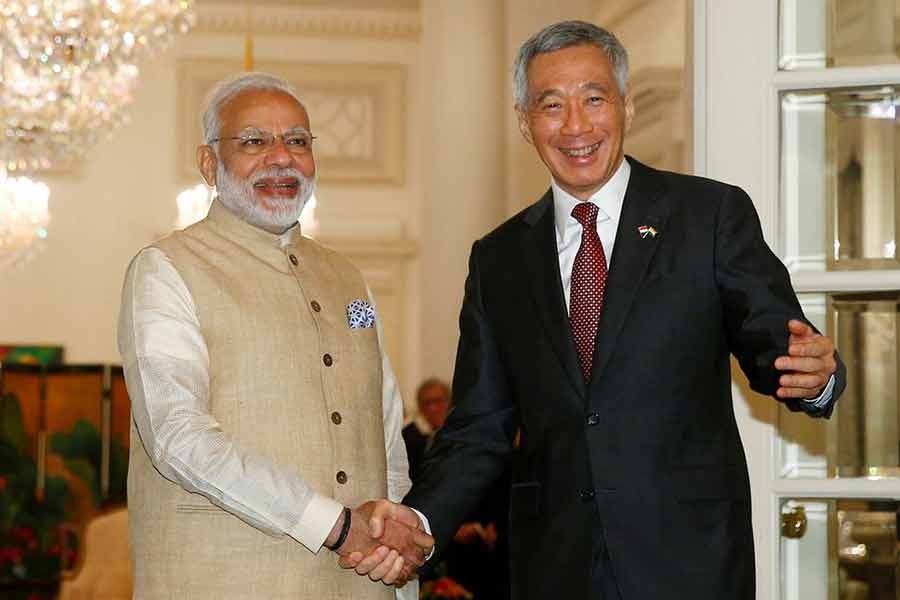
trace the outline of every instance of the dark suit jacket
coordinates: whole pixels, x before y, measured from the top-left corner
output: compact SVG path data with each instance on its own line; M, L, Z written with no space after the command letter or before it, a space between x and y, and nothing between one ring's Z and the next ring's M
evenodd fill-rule
M773 395L778 385L773 360L787 351L787 320L803 317L785 268L765 244L752 200L739 188L706 179L657 171L630 159L632 170L619 224L596 345L592 381L585 384L577 362L560 280L551 192L473 245L460 320L461 333L453 385L455 407L428 454L423 475L404 501L427 515L439 547L446 544L463 518L511 458L510 521L511 586L513 600L590 599L593 536L605 534L611 566L623 600L671 599L750 600L755 593L749 478L733 410L729 353L735 355L755 391ZM822 411L802 402L789 402L790 408L828 417L833 403ZM835 400L845 385L843 364L836 375ZM638 226L653 226L659 235L640 237ZM514 434L521 427L521 446L513 453Z
M407 452L410 479L414 482L418 480L418 475L420 471L428 443L429 435L422 433L413 421L402 429L402 436L404 440Z

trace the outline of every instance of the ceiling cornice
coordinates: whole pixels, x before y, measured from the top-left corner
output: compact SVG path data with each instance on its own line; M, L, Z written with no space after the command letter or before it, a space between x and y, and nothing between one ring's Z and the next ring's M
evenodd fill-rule
M197 20L194 31L212 33L246 33L250 29L254 34L273 35L298 35L314 37L364 38L414 40L418 39L421 31L420 12L413 10L377 10L350 8L338 10L314 6L270 5L263 10L257 9L248 14L244 6L227 3L220 4L210 2L198 4L195 11Z
M623 24L622 23L650 4L654 0L621 0L614 3L595 1L596 8L595 13L598 25L613 31Z

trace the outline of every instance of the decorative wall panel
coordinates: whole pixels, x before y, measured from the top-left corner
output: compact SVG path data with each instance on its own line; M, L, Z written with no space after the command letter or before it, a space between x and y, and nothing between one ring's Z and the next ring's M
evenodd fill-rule
M356 2L329 0L321 3L299 2L295 0L266 1L264 10L252 10L248 16L246 0L235 1L211 0L198 3L196 32L243 33L249 29L256 33L282 35L295 35L336 38L383 39L417 40L421 32L420 14L417 2L391 2L363 0Z
M660 67L647 67L634 73L631 78L631 91L635 107L635 116L626 140L626 152L655 168L684 172L688 171L685 152L685 106L683 72L680 68Z
M317 136L315 152L320 181L348 183L371 183L401 185L405 178L406 102L406 66L393 64L337 64L258 61L255 69L283 77L295 87L309 112L313 134ZM217 81L242 71L242 63L236 60L200 59L182 59L178 65L178 147L176 152L179 176L186 181L197 181L198 173L195 163L196 146L201 143L200 117L205 96Z

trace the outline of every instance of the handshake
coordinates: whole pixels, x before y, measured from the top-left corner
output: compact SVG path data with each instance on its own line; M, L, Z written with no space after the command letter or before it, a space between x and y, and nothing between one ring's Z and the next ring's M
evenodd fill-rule
M366 575L373 580L400 587L415 576L416 569L423 565L434 544L434 539L426 533L418 515L408 507L385 500L367 501L354 509L346 509L338 519L325 541L325 546L340 555L339 566L348 569L354 569L359 575Z

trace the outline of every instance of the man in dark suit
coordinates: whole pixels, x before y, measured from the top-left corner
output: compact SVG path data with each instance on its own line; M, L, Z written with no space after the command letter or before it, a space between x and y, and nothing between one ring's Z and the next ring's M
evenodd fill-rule
M419 474L425 453L436 431L443 426L451 404L450 388L444 381L435 377L431 377L422 382L419 386L416 394L418 411L418 416L402 429L402 434L406 447L409 466L410 480L415 481Z
M765 244L752 201L740 188L705 179L657 171L623 155L623 139L634 114L625 50L611 33L584 22L563 22L542 30L522 45L516 62L517 108L521 132L533 144L552 177L551 189L537 202L473 244L460 322L461 334L453 383L454 408L431 448L421 476L400 506L381 503L378 514L417 523L412 507L427 519L440 550L461 521L511 459L510 517L511 597L515 600L577 599L632 600L654 599L751 600L755 594L749 477L732 405L730 355L736 357L754 389L815 417L828 417L846 381L832 342L805 321L785 268ZM343 562L376 579L390 562L375 554ZM516 428L521 428L520 447L512 451Z

